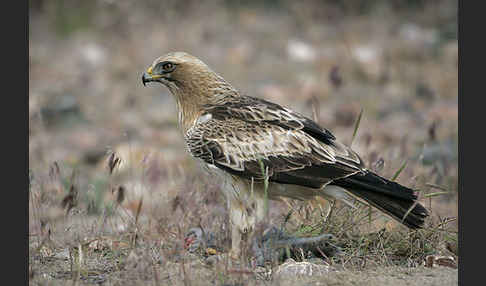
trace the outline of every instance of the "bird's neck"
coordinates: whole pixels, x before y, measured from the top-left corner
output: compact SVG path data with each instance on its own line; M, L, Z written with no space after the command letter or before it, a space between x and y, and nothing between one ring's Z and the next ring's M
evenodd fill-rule
M191 102L182 98L177 98L178 117L179 125L184 135L194 124L197 119L202 113L202 108L197 103Z
M218 78L218 84L214 84L214 83L206 85L199 83L196 89L193 82L180 86L173 90L171 90L175 97L177 102L178 112L179 124L184 134L194 125L198 117L204 113L207 106L223 104L229 97L236 97L240 96L237 90L232 87L229 83L225 82L222 78Z

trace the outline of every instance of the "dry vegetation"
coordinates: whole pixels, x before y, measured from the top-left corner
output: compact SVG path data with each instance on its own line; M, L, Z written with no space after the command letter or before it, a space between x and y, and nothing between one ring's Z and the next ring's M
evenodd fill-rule
M458 109L458 80L457 1L408 1L346 1L308 2L305 6L295 1L255 1L245 5L227 1L158 1L40 1L30 1L29 52L29 275L31 284L62 285L67 283L115 285L294 285L297 281L303 284L360 285L457 285L457 224L458 171L457 165ZM286 105L314 118L357 151L373 171L419 190L420 201L432 212L424 230L409 231L382 214L365 206L355 209L318 200L310 202L284 201L272 202L268 222L294 235L307 236L329 233L336 235L332 243L341 248L343 254L323 260L296 254L293 259L312 263L314 274L298 278L286 275L281 260L260 268L242 261L235 265L224 258L230 242L226 204L213 180L200 170L184 150L181 134L177 131L175 105L167 90L160 88L143 88L140 75L154 58L173 50L183 50L198 56L241 91ZM215 235L215 252L191 254L184 249L184 237L189 228L198 227ZM424 261L450 255L454 260L436 260L433 267L424 267ZM330 207L332 212L325 223L322 218Z

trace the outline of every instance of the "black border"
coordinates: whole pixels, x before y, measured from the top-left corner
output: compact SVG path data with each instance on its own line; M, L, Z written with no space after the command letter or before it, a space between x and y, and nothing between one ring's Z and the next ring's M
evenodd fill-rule
M485 121L483 117L485 113L481 97L484 97L482 84L485 80L484 71L484 53L486 46L483 41L484 35L483 26L484 10L478 4L477 7L470 5L479 2L458 0L458 36L459 48L458 79L459 133L458 138L459 144L458 179L459 239L459 285L474 285L484 271L484 262L481 261L485 237L482 233L485 224L484 219L486 215L481 211L485 209L484 190L480 182L473 181L484 178L482 165L484 161L483 151L485 142L482 136L484 132ZM465 7L466 2L469 8Z
M3 248L7 251L2 253L7 265L4 271L10 274L7 279L23 277L24 285L28 283L28 131L29 61L29 2L34 0L27 1L5 1L1 26L3 30L3 61L7 61L7 66L2 66L3 78L3 127L4 159L3 166L9 168L2 174L10 181L3 189L5 202L2 209L4 221L3 230ZM479 197L485 192L480 184L476 185L473 178L482 178L482 165L473 166L475 162L482 164L484 159L478 156L483 150L481 134L484 133L485 123L482 117L484 106L480 101L483 96L481 83L485 81L481 57L486 49L482 42L484 35L482 19L484 11L479 5L473 8L471 4L479 2L458 0L458 34L459 48L458 81L459 89L458 99L459 113L459 206L459 285L474 285L476 280L474 272L481 273L483 264L475 261L475 254L484 247L482 231L486 214L482 213L484 201ZM477 140L468 139L468 134L474 134ZM471 69L476 62L476 70ZM470 8L465 7L464 3L468 3ZM21 283L8 283L16 286ZM470 143L479 143L476 147ZM474 105L474 98L479 102ZM11 165L16 167L11 171Z
M0 215L2 219L2 255L5 267L2 272L6 274L5 281L12 285L28 285L28 263L29 259L28 252L28 187L29 183L28 174L28 107L29 73L28 24L28 7L29 1L11 1L3 3L2 12L0 23L2 38L2 79L2 110L0 121L2 130L2 163L3 169L2 176L3 202Z

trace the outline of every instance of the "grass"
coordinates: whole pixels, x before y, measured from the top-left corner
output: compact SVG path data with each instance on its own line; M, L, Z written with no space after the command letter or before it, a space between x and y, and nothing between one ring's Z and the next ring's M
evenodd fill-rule
M39 213L49 211L41 207L41 197L52 197L53 190L34 183L31 187L31 223L41 224L41 233L30 239L31 254L29 260L31 270L48 274L51 278L70 280L74 283L89 283L109 281L119 281L119 275L130 277L134 283L151 280L158 284L180 278L183 285L198 285L197 280L203 267L205 277L221 284L242 281L250 277L254 283L271 283L272 277L262 278L255 269L233 271L223 264L209 269L204 264L208 255L190 255L184 250L183 243L184 231L195 224L202 226L201 216L212 216L208 204L224 204L213 196L211 203L200 188L204 188L203 184L190 187L170 202L156 202L157 206L146 206L143 196L126 204L126 186L115 184L116 163L123 160L115 151L107 154L104 183L98 185L97 194L112 193L108 198L97 195L96 202L103 209L101 213L87 211L92 201L87 200L78 203L74 190L78 188L74 168L69 180L60 178L61 170L58 163L54 162L48 175L50 182L58 180L65 191L58 193L62 198L60 205L51 207L60 207L66 211L58 214L62 218L39 219ZM449 218L435 219L434 210L424 229L411 232L377 212L370 212L368 206L360 205L354 209L339 203L332 204L328 218L324 221L325 213L321 205L292 201L284 216L268 217L268 222L281 223L286 231L296 236L314 236L330 232L337 238L332 242L343 250L344 255L328 258L327 263L335 268L350 271L362 271L379 267L419 267L428 255L450 254L445 245L457 243L457 231L448 224L454 221ZM228 222L206 220L204 229L216 234L220 246L219 253L229 250ZM424 194L428 200L438 199L445 191ZM76 234L68 238L64 237L59 230L67 227ZM291 255L287 249L287 255L298 260L306 260L312 257ZM405 162L395 173L394 180L405 168ZM148 183L143 176L135 178L143 185ZM157 208L168 208L172 205L171 210L160 213ZM142 167L134 165L126 167L132 170ZM262 163L262 171L266 179L267 172ZM429 183L430 188L444 188ZM125 226L121 230L117 230L116 224ZM34 177L36 183L41 178L40 174ZM213 188L210 182L204 182ZM62 256L67 251L68 255Z
M208 180L188 185L171 200L153 202L153 196L126 197L130 190L127 184L118 182L125 176L140 184L142 189L149 189L150 179L149 154L144 155L139 163L133 160L134 154L128 154L131 159L122 158L116 151L110 150L106 155L104 174L88 184L91 188L82 201L78 197L79 182L77 169L72 168L70 177L64 178L61 174L70 173L57 162L52 163L47 174L30 172L31 183L30 187L31 223L40 225L40 233L30 237L30 251L29 264L32 273L40 272L56 281L71 280L73 284L123 281L136 284L151 280L155 284L173 283L187 285L199 285L201 277L222 285L226 283L239 283L248 279L254 283L275 283L274 277L260 274L262 270L254 267L230 268L227 260L208 268L206 261L210 255L206 253L190 254L185 251L183 244L185 231L196 224L206 231L215 233L218 241L217 254L228 252L230 246L227 210L223 210L221 220L211 220L212 212L210 206L218 204L223 205L225 200L213 194L205 194L207 188L217 190L218 186ZM315 236L325 233L332 233L336 238L331 242L341 248L344 254L326 259L328 265L343 271L364 271L386 267L420 267L428 255L458 255L449 250L448 245L457 245L457 229L450 225L455 219L435 217L431 202L448 193L446 188L428 182L417 188L441 191L424 193L422 197L428 199L431 216L424 229L412 231L400 226L390 219L364 205L357 204L358 208L351 208L338 202L329 205L330 210L327 215L322 202L313 203L290 201L287 208L280 208L286 216L270 214L268 195L268 171L260 161L265 184L265 208L267 222L280 224L285 231L295 236ZM292 253L287 248L286 255L300 261L307 261L313 257L306 254ZM396 180L408 165L406 159L394 173L392 180ZM356 137L362 112L361 111L351 136ZM51 209L62 210L50 216L44 214ZM67 235L60 229L69 229L74 235ZM276 269L281 262L275 262L270 268ZM48 207L43 207L44 201L49 201ZM203 217L210 217L203 222Z

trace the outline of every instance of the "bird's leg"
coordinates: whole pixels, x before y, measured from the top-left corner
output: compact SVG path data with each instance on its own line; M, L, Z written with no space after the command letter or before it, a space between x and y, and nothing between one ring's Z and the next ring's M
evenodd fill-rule
M232 245L230 253L230 256L235 259L239 259L242 255L242 251L247 245L251 240L255 224L255 218L251 211L240 201L230 201L230 220L232 228Z
M241 242L241 233L239 227L233 223L231 223L232 233L232 244L230 252L230 256L231 258L236 260L240 257L241 253L241 246L240 248Z
M233 257L240 258L242 254L245 254L249 252L242 253L243 250L251 249L251 245L253 242L253 238L255 234L255 228L257 224L263 220L265 215L264 210L264 202L262 194L256 192L245 196L241 196L236 200L230 200L230 219L232 226L232 243L231 256Z

